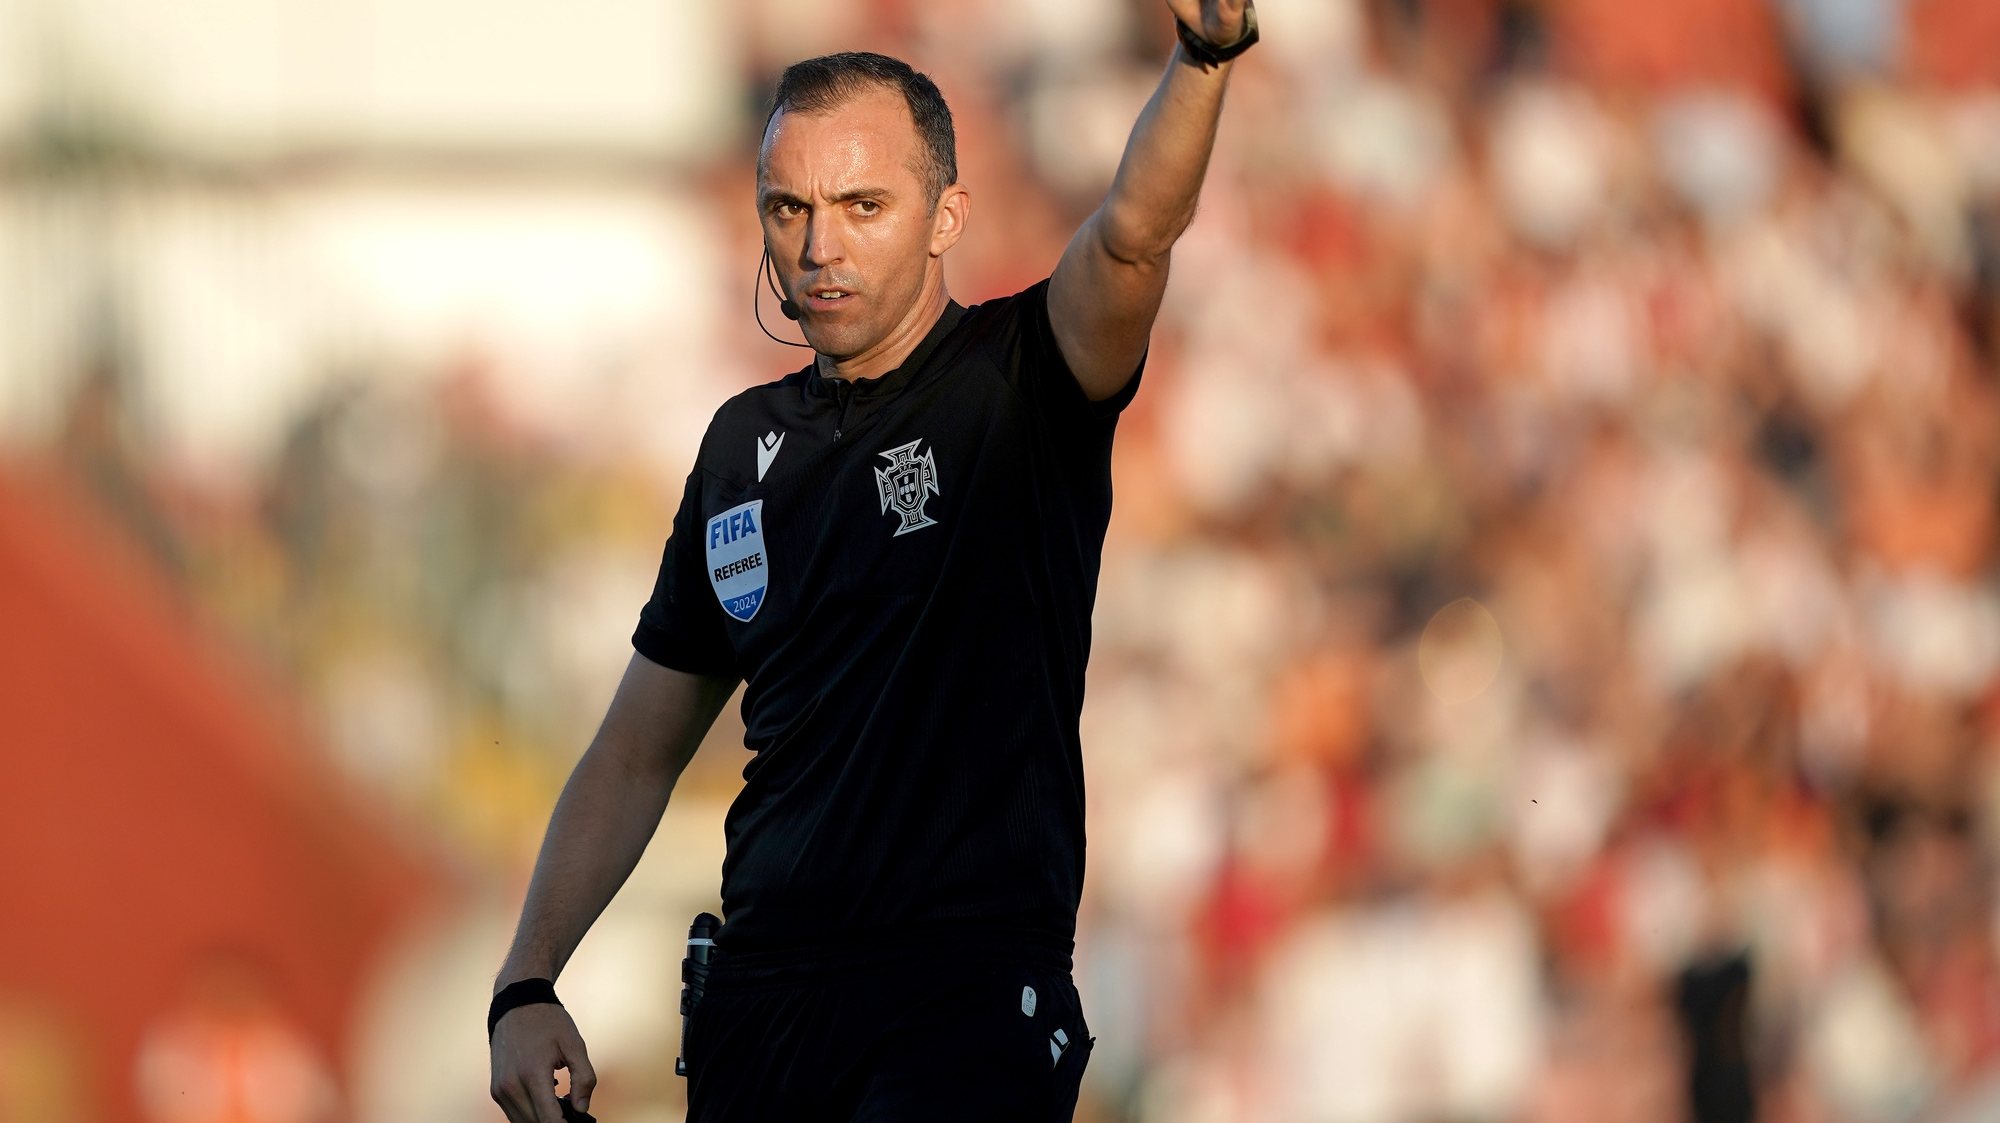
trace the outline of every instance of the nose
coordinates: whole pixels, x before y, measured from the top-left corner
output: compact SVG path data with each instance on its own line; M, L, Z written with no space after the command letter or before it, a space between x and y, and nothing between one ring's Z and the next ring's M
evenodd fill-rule
M838 223L833 216L817 209L808 221L804 248L808 266L819 268L842 259L844 249Z

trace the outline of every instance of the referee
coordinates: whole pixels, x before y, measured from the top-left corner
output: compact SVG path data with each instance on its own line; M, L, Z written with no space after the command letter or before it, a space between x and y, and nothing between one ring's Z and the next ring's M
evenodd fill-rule
M808 367L724 401L707 428L632 639L635 650L601 726L556 804L490 1012L492 1095L513 1123L560 1123L553 1070L567 1068L574 1107L587 1110L596 1080L576 1027L554 996L553 979L639 859L688 760L740 680L749 763L726 819L722 911L708 982L686 1028L690 1121L1068 1121L1093 1041L1070 972L1086 850L1079 722L1101 548L1111 508L1110 459L1116 417L1136 393L1174 242L1192 219L1233 57L1257 38L1248 0L1168 0L1181 42L1132 133L1108 196L1074 235L1050 276L1013 295L965 307L947 295L942 259L966 230L972 196L957 180L953 121L935 84L900 61L869 53L836 54L794 64L781 76L760 148L756 195L769 270L815 355Z

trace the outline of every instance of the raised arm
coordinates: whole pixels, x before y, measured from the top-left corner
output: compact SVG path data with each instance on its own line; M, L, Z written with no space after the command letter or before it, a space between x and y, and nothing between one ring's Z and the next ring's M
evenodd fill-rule
M1052 275L1049 288L1050 323L1064 358L1090 400L1108 399L1122 389L1143 356L1165 288L1171 247L1190 223L1213 146L1226 83L1235 60L1203 67L1178 42L1163 78L1135 124L1107 197L1072 237ZM1247 0L1166 0L1174 15L1211 44L1233 44L1245 33Z
M735 679L698 676L661 666L634 652L595 737L575 767L556 804L529 885L514 942L492 989L526 978L555 979L588 930L631 873L656 830L675 784L735 687ZM493 1037L491 1094L511 1123L559 1123L560 1115L552 1088L554 1069L568 1068L575 1105L586 1109L596 1080L575 1027L562 1006L529 1004L507 1012L498 1023Z

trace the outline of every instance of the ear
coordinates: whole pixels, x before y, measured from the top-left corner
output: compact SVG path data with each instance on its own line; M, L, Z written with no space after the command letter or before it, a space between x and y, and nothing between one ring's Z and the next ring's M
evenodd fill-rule
M939 257L954 246L964 232L970 209L970 192L961 184L955 183L945 189L940 198L933 220L932 230L928 249L931 256Z

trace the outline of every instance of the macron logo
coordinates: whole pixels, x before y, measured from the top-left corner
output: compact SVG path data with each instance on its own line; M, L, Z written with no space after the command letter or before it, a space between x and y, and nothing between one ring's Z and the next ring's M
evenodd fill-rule
M785 435L769 431L765 436L758 439L757 460L757 479L761 482L771 464L775 459Z

